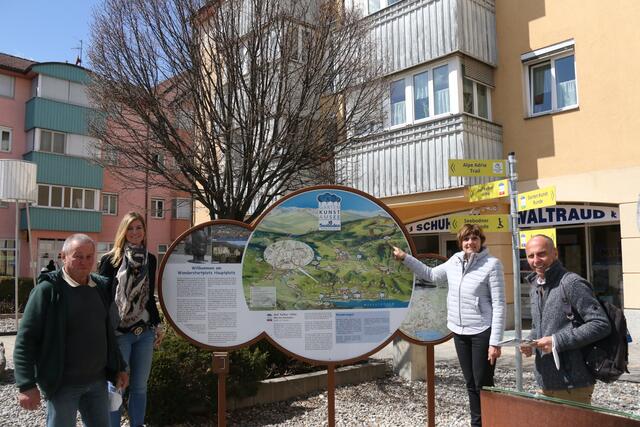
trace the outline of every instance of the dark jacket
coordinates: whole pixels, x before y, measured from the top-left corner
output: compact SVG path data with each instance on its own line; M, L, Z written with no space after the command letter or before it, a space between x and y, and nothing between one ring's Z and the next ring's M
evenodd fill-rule
M38 384L46 398L51 398L62 384L65 359L66 307L62 286L68 286L64 280L60 271L40 274L38 285L31 291L17 335L14 352L15 377L17 386L21 392L34 388ZM121 356L113 330L109 326L107 317L105 317L107 336L107 362L106 371L107 379L115 382L117 373L125 371L126 365ZM109 280L91 273L92 278L108 312L109 298Z
M590 284L577 274L570 272L557 260L545 273L546 283L542 286L543 296L537 291L536 273L531 274L527 278L531 284L530 296L531 300L532 328L530 338L537 339L547 336L554 336L561 363L560 371L556 367L552 353L544 354L536 348L535 361L535 375L538 385L544 390L559 390L574 387L584 387L594 384L595 380L585 365L581 349L589 344L605 337L611 330L606 314L594 296ZM563 293L560 285L561 281L565 283L565 287L569 301L584 323L576 328L567 318L563 310Z
M149 298L145 307L149 315L149 321L151 325L155 326L162 322L157 308L155 296L155 282L157 263L156 257L152 254L148 252L149 282ZM111 300L115 294L115 289L117 285L116 275L121 265L115 266L111 263L110 256L107 254L101 257L99 268L99 274L110 279L111 289L110 289Z

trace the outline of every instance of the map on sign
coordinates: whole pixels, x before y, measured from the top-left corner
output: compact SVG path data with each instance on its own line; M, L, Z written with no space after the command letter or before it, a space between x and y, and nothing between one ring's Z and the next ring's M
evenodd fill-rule
M323 206L315 207L325 194L314 194L312 198L295 198L273 209L257 226L250 239L243 261L243 284L249 310L294 310L392 308L408 307L413 289L412 274L392 257L392 245L408 248L405 237L393 218L382 208L365 198L333 189L331 197L325 197L331 205L332 222L330 230L323 226L323 216L329 215ZM349 199L356 197L363 199L355 202Z

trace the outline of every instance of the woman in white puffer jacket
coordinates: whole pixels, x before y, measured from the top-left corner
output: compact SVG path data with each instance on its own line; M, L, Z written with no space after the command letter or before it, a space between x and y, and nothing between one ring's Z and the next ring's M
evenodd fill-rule
M447 326L454 334L454 342L468 391L472 426L481 426L480 391L483 386L492 386L496 359L501 356L501 348L497 345L502 339L504 329L506 312L503 266L499 259L490 255L488 249L483 246L486 238L481 228L477 225L465 224L458 233L457 238L462 251L455 254L445 263L434 268L430 268L415 258L398 248L394 248L394 257L404 263L418 278L432 282L448 281L447 310Z

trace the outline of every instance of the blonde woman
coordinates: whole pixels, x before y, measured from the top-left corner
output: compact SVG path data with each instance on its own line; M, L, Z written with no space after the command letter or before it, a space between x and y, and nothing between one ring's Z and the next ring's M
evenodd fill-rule
M135 212L129 212L122 219L116 233L113 249L102 257L100 261L99 273L111 279L114 304L112 308L112 320L121 354L130 369L128 411L131 427L144 426L144 417L146 409L147 383L151 367L153 348L159 345L163 336L162 328L158 327L160 319L154 294L157 261L155 256L147 251L146 242L146 225L143 217ZM110 426L115 427L120 425L121 409L110 413ZM117 308L117 316L113 315Z

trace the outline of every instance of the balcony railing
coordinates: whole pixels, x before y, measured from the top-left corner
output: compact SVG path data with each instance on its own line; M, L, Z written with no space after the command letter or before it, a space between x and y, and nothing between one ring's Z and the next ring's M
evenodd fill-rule
M338 178L341 183L366 192L376 197L387 197L447 189L486 182L489 178L471 177L450 177L448 171L448 159L497 159L503 157L502 140L502 128L496 124L464 114L459 114L443 119L386 131L364 138L350 150L343 152L336 160Z
M497 60L495 20L495 2L491 0L406 0L397 3L369 17L371 25L371 36L376 47L376 56L385 65L385 72L389 74L457 52L462 52L485 63L495 65Z

